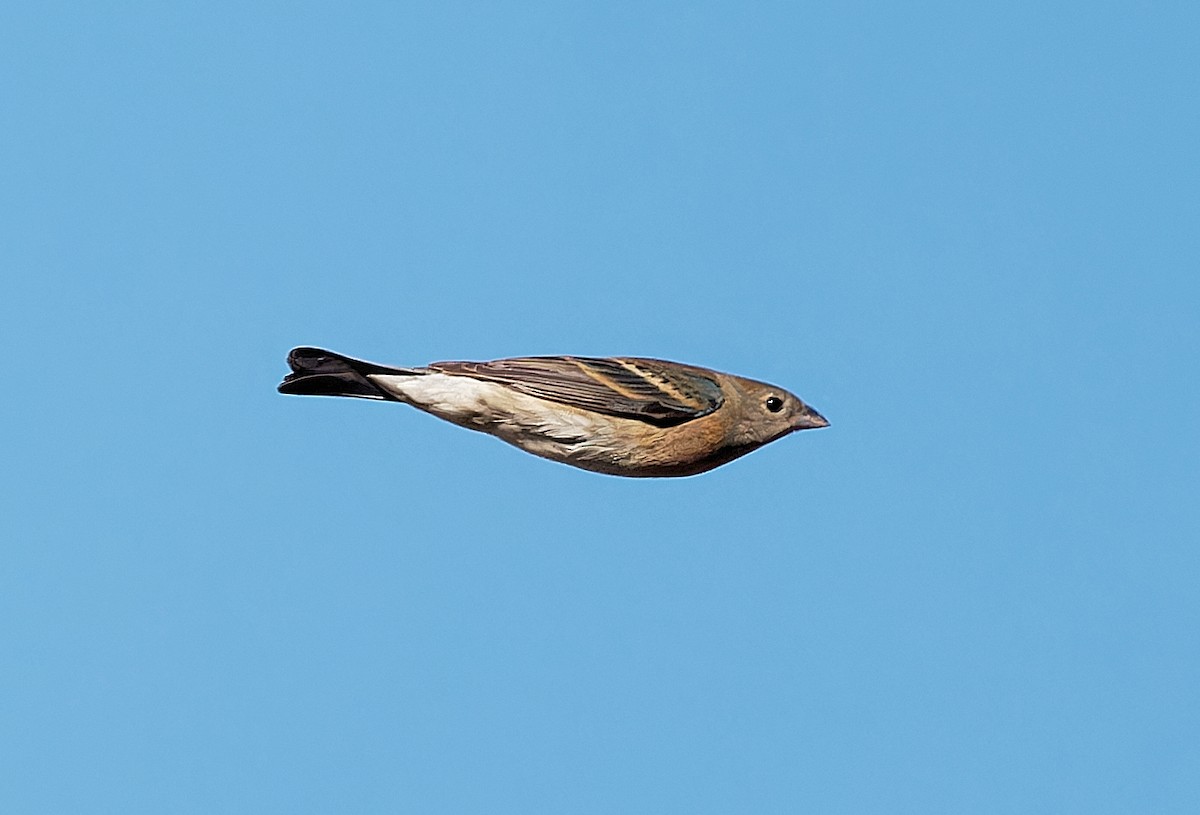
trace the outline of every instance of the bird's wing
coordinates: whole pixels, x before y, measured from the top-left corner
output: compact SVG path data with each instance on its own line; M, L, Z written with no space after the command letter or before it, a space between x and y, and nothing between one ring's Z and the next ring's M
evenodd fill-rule
M496 383L536 397L595 412L645 421L657 425L674 425L709 414L722 405L723 398L720 385L709 372L675 363L639 358L602 358L552 356L502 359L489 362L437 362L428 367L448 374L461 375Z

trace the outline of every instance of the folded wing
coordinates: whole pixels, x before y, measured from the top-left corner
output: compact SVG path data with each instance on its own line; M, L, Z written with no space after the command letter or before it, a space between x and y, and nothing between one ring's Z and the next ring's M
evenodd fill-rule
M553 356L502 359L489 362L440 362L429 365L431 369L497 383L536 397L604 414L635 419L662 426L679 424L711 413L723 403L721 387L710 374L700 369L657 360L634 358L602 358Z

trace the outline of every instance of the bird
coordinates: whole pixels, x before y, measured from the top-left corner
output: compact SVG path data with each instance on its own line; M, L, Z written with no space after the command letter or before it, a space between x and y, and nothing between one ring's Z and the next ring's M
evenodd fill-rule
M705 473L796 431L828 427L829 421L795 395L774 385L695 366L655 359L630 357L544 356L508 358L482 362L444 361L417 367L396 367L372 363L315 347L296 347L287 355L291 371L277 388L282 394L334 396L401 402L465 428L488 433L531 454L593 472L624 477L682 477Z

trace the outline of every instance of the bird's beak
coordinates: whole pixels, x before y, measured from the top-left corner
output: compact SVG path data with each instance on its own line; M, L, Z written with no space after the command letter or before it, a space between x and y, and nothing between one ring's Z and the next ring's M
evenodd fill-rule
M829 426L829 422L813 408L806 406L796 417L793 421L792 426L794 430L817 429Z

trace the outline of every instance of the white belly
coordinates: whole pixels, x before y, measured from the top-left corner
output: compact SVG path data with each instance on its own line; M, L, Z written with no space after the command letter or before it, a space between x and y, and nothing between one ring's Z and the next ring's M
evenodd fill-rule
M605 446L612 437L615 422L612 418L520 393L498 384L461 376L438 373L415 375L369 375L369 379L396 398L453 423L492 434L532 453L558 459L572 457L573 453Z

